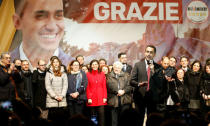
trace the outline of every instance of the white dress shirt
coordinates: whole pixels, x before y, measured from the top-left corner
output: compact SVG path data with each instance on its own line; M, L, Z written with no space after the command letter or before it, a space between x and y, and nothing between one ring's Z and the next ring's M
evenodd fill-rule
M34 68L30 62L30 61L24 52L23 47L22 41L19 48L20 55L20 59L23 60L27 60L29 63L29 69L32 71L37 68ZM53 56L58 56L59 54L59 49L57 48L54 53ZM50 63L50 61L48 61L48 66Z

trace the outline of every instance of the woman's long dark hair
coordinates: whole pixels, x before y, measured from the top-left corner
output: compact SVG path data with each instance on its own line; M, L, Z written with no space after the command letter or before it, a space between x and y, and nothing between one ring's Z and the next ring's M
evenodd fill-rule
M207 74L206 69L207 65L208 66L210 67L210 62L206 62L205 66L203 71L205 71L203 72Z
M99 61L95 59L93 59L90 63L90 67L89 71L92 72L93 68L92 70L92 65L95 61L98 65L98 72L100 73L101 72L99 66Z
M193 66L196 62L197 63L200 65L200 68L198 72L201 72L202 70L202 65L200 61L198 60L197 60L193 61L193 63L191 65L191 69L193 72Z
M184 73L183 80L185 80L186 76L186 75L185 71L181 68L180 68L178 69L177 69L175 74L175 76L176 74L175 79L179 80L177 74L179 70L182 70Z

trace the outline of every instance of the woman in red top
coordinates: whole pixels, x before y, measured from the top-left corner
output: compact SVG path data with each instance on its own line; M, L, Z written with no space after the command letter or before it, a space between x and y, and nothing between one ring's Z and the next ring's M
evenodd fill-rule
M98 125L100 126L104 126L104 105L107 105L107 96L106 79L104 73L99 70L99 62L96 60L92 60L90 63L90 71L87 73L88 83L86 91L86 95L87 95L88 102L87 106L91 107L91 115L96 114L98 115Z

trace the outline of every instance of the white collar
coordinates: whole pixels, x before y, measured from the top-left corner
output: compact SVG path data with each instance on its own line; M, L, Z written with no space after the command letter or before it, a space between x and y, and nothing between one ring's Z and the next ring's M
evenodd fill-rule
M188 67L184 67L186 68L182 67L182 69L186 72L188 69Z
M148 70L148 66L149 66L147 61L145 57L146 70L147 68ZM152 59L152 61L154 65L154 61Z
M146 58L145 59L146 69L148 69L148 64Z
M32 71L36 68L33 68L32 63L31 65L30 61L24 52L23 47L23 42L21 42L19 49L20 55L20 59L23 60L27 60L29 63L29 67L31 71L32 69ZM58 58L59 53L59 49L57 48L54 53L53 56L57 56ZM50 64L50 61L47 63Z

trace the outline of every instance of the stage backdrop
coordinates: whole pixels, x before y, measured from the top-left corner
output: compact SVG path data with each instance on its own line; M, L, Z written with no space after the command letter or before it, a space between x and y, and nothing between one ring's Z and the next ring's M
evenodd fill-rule
M74 57L80 54L85 56L85 62L88 63L93 59L105 58L108 62L110 64L117 60L117 54L120 52L126 52L128 57L128 62L133 65L136 62L143 58L145 46L149 44L154 44L157 48L157 54L155 58L156 61L160 61L161 57L166 55L169 56L174 56L178 58L183 55L188 56L191 60L191 61L196 59L200 60L204 63L205 60L210 57L210 22L209 18L210 0L64 0L65 24L65 34L63 40L60 44L65 53ZM21 40L21 33L17 32L9 50L10 52L17 47Z

